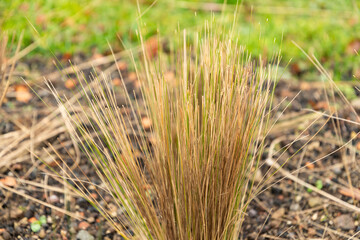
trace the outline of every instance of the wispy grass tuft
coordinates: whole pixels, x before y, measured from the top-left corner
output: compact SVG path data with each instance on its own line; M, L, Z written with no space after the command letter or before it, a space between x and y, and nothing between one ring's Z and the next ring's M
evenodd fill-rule
M115 202L124 214L113 215L90 194L88 186L82 181L73 181L74 185L86 199L96 207L124 238L147 239L238 239L247 206L253 197L253 179L264 145L263 139L267 129L269 121L276 66L270 65L266 67L262 61L252 61L251 57L235 38L231 30L207 26L203 31L196 34L190 39L184 30L179 41L181 46L173 57L174 61L168 62L165 55L159 52L156 60L147 57L146 47L143 43L143 59L137 69L141 84L143 104L141 100L134 100L124 89L123 93L126 97L126 104L120 107L117 102L116 93L105 76L93 76L92 88L80 75L79 80L83 84L84 94L87 104L66 104L61 97L57 95L64 118L73 138L79 142L87 158L91 162L103 184L103 190L112 195ZM169 65L175 74L169 77ZM147 127L141 123L145 116L147 120ZM74 178L71 173L67 177Z

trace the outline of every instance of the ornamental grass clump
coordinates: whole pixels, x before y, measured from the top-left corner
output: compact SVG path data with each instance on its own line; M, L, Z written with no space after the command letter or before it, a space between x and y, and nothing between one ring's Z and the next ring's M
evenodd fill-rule
M189 37L184 31L181 35L177 49L169 59L160 49L156 59L147 57L146 44L142 44L142 60L136 61L138 77L141 84L141 97L135 98L125 90L126 102L119 106L117 94L105 76L95 76L91 83L79 78L82 84L87 105L68 104L58 98L61 109L72 137L78 141L102 182L101 190L111 194L122 214L113 214L97 199L93 198L85 181L72 181L73 186L101 213L124 238L135 239L192 239L238 239L247 206L255 191L253 180L264 145L264 140L269 120L275 73L273 65L264 66L263 60L253 61L251 57L235 38L231 30L224 33L208 27L203 31ZM144 129L141 120L145 118L151 125L149 129ZM169 77L168 71L173 71L173 76Z

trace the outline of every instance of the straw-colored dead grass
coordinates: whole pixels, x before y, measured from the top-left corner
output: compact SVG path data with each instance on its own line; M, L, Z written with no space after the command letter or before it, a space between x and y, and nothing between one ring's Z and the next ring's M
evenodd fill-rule
M80 191L109 221L125 238L148 239L237 239L245 214L246 207L253 196L253 172L258 166L258 161L263 148L263 137L269 121L269 108L271 104L274 69L263 66L262 62L255 63L230 33L223 33L207 28L202 34L198 34L189 42L185 31L180 42L183 47L174 56L175 73L173 79L167 79L164 73L168 71L168 63L162 60L161 51L156 62L147 58L144 44L142 65L138 69L138 74L142 84L144 107L127 94L127 106L118 106L114 90L109 84L105 76L95 76L93 80L99 83L89 92L83 91L89 107L79 111L77 104L65 104L58 95L61 111L73 138L80 142L83 150L104 184L105 190L112 195L114 200L125 213L121 218L112 216L96 199L92 198L82 181L75 181L75 185ZM149 119L151 138L143 128L140 118L145 115ZM133 236L126 230L130 226Z

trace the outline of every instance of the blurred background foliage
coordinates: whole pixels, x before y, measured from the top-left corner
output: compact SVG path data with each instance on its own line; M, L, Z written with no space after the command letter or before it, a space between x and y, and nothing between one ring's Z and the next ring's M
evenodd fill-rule
M270 58L273 53L281 49L282 59L282 65L286 66L291 61L288 68L291 72L309 81L316 80L317 76L311 76L312 65L305 56L291 41L295 42L307 52L316 56L319 60L334 76L334 80L352 80L360 77L360 57L357 53L360 49L360 23L359 14L360 0L266 0L244 0L240 2L237 30L240 34L241 42L256 56L261 55ZM3 30L7 30L11 33L24 31L23 47L35 42L39 45L28 57L37 54L46 58L51 56L50 50L58 55L65 54L71 55L81 53L91 57L94 53L109 54L108 41L116 51L120 51L124 48L118 38L124 42L126 47L133 47L139 44L136 34L137 22L137 0L131 0L34 0L30 1L20 0L5 0L0 2L0 26ZM232 14L236 6L236 0L228 0L226 6L222 5L223 0L190 0L186 1L164 0L139 0L143 21L146 25L146 38L150 38L159 30L161 36L171 36L178 27L191 29L203 25L205 19L209 18L213 14L220 19L221 10L223 6L226 12Z

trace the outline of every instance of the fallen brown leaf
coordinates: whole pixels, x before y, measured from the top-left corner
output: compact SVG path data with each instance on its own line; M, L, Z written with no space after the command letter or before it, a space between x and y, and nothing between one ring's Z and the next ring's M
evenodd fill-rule
M17 182L15 178L13 177L7 176L4 178L0 179L0 182L5 185L11 187L15 187L17 184Z
M16 100L20 102L27 103L32 99L32 95L29 90L29 89L26 85L20 84L15 86L16 98Z
M306 162L305 166L309 169L314 169L315 167L315 165L314 164L310 162Z
M353 197L357 200L360 200L360 192L357 188L356 190L355 188L351 190L351 189L346 188L342 187L344 188L339 188L338 192L343 195L349 197Z
M29 223L32 223L38 220L34 217L32 217L29 219L28 220Z
M79 223L78 228L84 230L85 230L91 225L85 221L83 221Z

